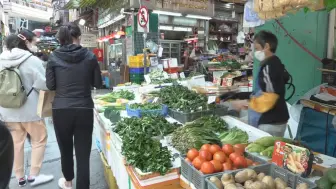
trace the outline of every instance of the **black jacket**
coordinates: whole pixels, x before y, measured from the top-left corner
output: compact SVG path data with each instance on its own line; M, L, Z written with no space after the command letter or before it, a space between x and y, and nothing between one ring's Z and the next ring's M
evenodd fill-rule
M46 72L46 81L48 89L57 91L53 104L53 109L78 108L93 108L94 106L91 94L91 87L101 88L102 84L101 72L95 55L86 48L84 48L79 45L72 44L62 46L54 51L49 57Z
M286 92L285 85L288 80L288 74L285 70L285 67L277 56L273 56L268 58L261 62L261 66L260 71L258 77L258 83L262 91L265 92L275 93L279 95L279 99L276 102L275 107L270 110L262 114L259 120L259 124L279 124L286 123L289 118L289 114L285 99L285 94Z

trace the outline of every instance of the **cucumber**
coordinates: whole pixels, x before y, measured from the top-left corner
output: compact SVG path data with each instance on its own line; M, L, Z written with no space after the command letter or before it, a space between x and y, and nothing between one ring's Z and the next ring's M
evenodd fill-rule
M327 172L327 176L330 182L334 184L336 184L336 169L329 169Z
M321 180L320 178L316 183L319 189L332 189L333 185L332 184L329 180L327 176L323 176L322 178L321 176Z
M266 136L268 137L263 137L259 139L258 139L253 143L261 145L265 147L275 146L274 145L275 141L282 141L287 143L291 143L293 142L292 140L281 137L280 137Z

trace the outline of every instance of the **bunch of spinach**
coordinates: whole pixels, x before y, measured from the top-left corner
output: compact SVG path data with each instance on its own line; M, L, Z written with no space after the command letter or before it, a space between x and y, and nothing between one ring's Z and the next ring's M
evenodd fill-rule
M158 110L162 109L162 105L158 103L143 103L145 104L137 103L133 103L135 104L130 104L130 108L133 109L149 110Z
M113 92L109 93L102 96L98 97L98 99L108 102L116 102L116 100L121 98L129 100L134 100L135 98L135 94L132 92L125 90L119 90L121 91Z
M169 123L164 117L160 116L156 116L152 115L154 116L145 116L141 118L133 117L129 118L125 118L121 121L119 121L113 129L114 132L120 135L121 139L126 134L132 130L141 134L143 133L149 137L158 136L164 136L173 132L180 125L176 123Z
M218 116L206 116L198 119L193 122L186 125L175 130L172 135L172 143L174 147L182 153L186 153L189 149L193 148L200 149L203 144L222 144L217 134L227 130L227 123Z
M126 118L121 121L119 121L113 131L117 133L121 136L123 145L122 146L122 153L125 157L128 164L138 168L144 172L158 172L162 175L168 172L171 167L171 159L172 157L167 147L162 147L161 143L157 140L152 138L155 136L164 136L174 131L178 125L169 123L165 118L158 116L147 116L149 117L136 118L134 117L130 118Z
M180 85L174 85L170 86L167 86L160 90L159 96L163 104L166 104L168 107L181 112L187 113L200 111L205 110L212 108L212 105L208 105L207 101L207 97L205 95L199 94L194 91L189 90L188 88Z

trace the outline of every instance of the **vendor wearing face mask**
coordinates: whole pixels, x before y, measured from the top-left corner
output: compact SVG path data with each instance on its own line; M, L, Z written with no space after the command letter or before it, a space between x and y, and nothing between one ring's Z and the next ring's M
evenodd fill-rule
M288 119L290 118L285 100L285 84L288 76L284 66L279 58L275 54L278 43L277 37L270 32L264 31L260 31L254 38L254 46L255 50L254 55L256 59L260 61L260 65L258 75L256 81L256 87L249 101L249 124L259 128L259 129L269 133L274 136L283 136L286 129Z

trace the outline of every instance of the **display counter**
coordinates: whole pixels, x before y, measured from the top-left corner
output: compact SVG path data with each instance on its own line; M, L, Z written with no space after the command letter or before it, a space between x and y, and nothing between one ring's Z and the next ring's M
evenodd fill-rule
M173 167L172 171L163 176L156 175L154 176L149 173L148 175L144 174L139 177L139 172L135 171L133 167L126 165L126 162L122 154L122 141L118 134L112 131L113 125L109 119L105 118L104 113L99 113L100 109L97 104L97 106L94 112L95 118L95 126L94 131L96 144L102 155L102 159L106 159L104 163L106 169L110 169L113 174L108 174L108 170L105 170L105 175L111 189L117 187L120 189L168 189L191 188L195 188L191 182L180 174L178 169L181 165L180 155L182 155L167 142L165 144L172 153L175 159L172 163ZM253 142L260 138L271 135L247 124L236 118L229 116L223 116L222 118L228 125L228 129L236 127L244 131L248 134L248 143ZM331 157L319 154L315 154L316 157L314 163L313 168L317 170L322 170L334 166L336 159ZM126 88L136 93L135 101L140 103L141 100L139 91L148 91L143 88L133 86ZM165 118L169 123L178 122L169 116ZM121 111L120 117L127 117L126 111ZM314 181L320 177L312 177L308 180ZM260 157L267 161L271 160L260 155ZM156 88L152 86L148 88Z

